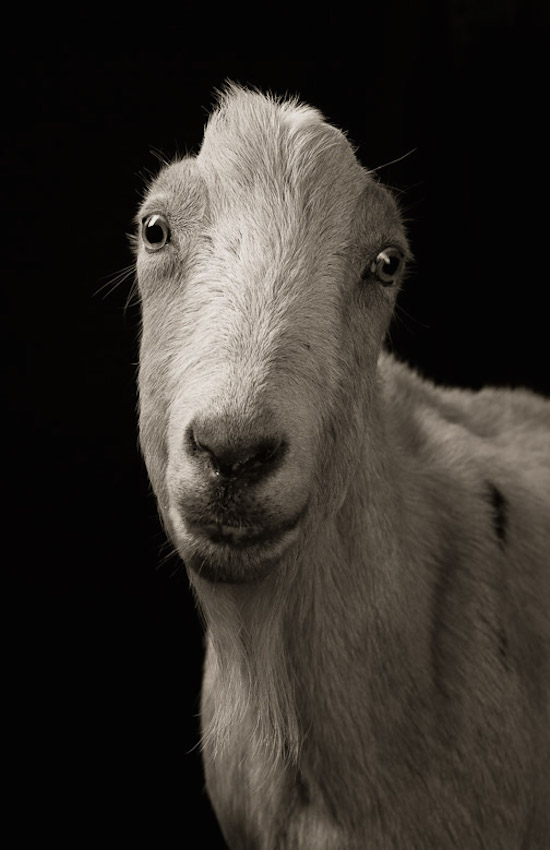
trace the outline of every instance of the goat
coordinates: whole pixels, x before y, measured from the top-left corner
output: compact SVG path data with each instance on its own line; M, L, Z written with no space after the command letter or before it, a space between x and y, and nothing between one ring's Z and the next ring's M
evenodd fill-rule
M526 390L438 388L384 350L383 343L410 252L397 203L371 172L361 166L346 135L308 105L228 84L208 121L200 151L164 166L149 188L138 215L137 280L143 310L139 376L141 446L163 524L184 563L207 629L201 710L206 786L225 838L231 848L339 850L548 848L550 841L550 511L550 402Z

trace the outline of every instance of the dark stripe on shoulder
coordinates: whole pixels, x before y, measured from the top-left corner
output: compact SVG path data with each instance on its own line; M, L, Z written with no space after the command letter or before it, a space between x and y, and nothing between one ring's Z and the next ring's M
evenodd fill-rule
M487 486L487 497L492 509L492 523L495 534L501 545L506 544L508 524L508 504L507 500L500 490L492 483L488 481Z

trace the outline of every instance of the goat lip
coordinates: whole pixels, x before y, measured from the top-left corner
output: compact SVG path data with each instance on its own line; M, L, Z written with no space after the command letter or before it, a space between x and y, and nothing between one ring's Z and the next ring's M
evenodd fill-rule
M302 519L307 511L307 504L291 518L269 525L235 526L217 522L211 517L199 521L186 518L183 523L183 534L177 547L184 562L194 575L210 583L220 584L247 584L263 580L281 561L286 552L296 543Z
M241 550L246 548L267 546L278 543L282 538L297 527L306 511L302 510L295 516L276 525L262 526L237 526L216 522L206 523L188 522L187 526L189 531L215 545L228 547L235 550Z
M236 548L240 548L264 544L274 541L280 537L282 533L288 529L288 525L280 526L275 528L271 527L241 527L226 525L217 523L200 526L197 530L211 542L217 544L224 544Z

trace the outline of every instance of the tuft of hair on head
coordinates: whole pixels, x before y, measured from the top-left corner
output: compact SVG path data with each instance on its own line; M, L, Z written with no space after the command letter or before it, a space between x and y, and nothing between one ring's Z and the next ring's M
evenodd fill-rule
M212 177L223 184L224 192L229 193L233 190L242 198L242 192L256 187L259 191L254 203L261 203L261 196L279 198L285 196L300 199L299 205L332 186L356 180L362 168L356 157L354 148L343 131L328 123L321 111L301 102L297 96L277 96L228 82L217 93L217 103L207 122L198 160Z

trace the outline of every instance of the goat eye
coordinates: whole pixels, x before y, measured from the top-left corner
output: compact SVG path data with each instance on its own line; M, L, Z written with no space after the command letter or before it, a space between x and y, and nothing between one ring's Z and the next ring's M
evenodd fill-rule
M403 263L403 256L400 251L394 248L387 248L379 253L371 264L370 271L385 286L391 285L400 271Z
M170 228L166 219L162 214L153 214L144 218L142 222L142 235L145 246L148 251L157 251L163 248L170 240Z

